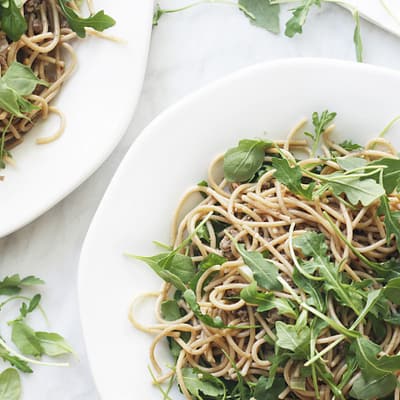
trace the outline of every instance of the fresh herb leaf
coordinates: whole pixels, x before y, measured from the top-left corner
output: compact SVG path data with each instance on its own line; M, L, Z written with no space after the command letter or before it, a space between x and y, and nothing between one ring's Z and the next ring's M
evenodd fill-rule
M292 278L297 287L301 288L304 292L310 296L308 303L316 308L323 313L326 309L326 305L321 295L317 282L310 280L305 277L299 272L297 268L295 268Z
M199 305L197 302L195 293L190 288L183 293L183 297L190 308L199 320L208 326L215 328L221 329L226 327L221 318L218 316L214 318L206 314L202 313Z
M273 33L278 34L280 30L279 16L280 10L280 4L271 4L269 0L239 0L239 4L243 6L247 11L245 14L253 25L263 28ZM249 15L251 12L252 16Z
M1 28L12 41L18 41L23 34L27 31L27 23L20 10L18 6L16 5L15 0L8 0L8 7L6 7L2 4L0 9L1 21Z
M221 265L227 261L227 259L223 257L213 253L209 253L203 261L199 264L197 273L195 275L191 280L189 283L189 287L194 291L196 290L196 287L199 280L206 270L216 265Z
M38 338L36 336L34 331L28 325L21 321L14 321L12 324L12 340L13 342L23 354L28 355L37 356L41 356L43 353L43 349Z
M341 158L336 158L336 161L341 168L345 171L348 171L361 168L367 165L367 161L365 159L357 157L339 157Z
M302 178L302 172L300 167L298 166L291 167L286 159L282 159L274 157L272 160L272 165L276 170L274 176L278 181L286 186L292 193L303 197L309 200L313 199L312 198L312 194L314 186L314 183L307 185L305 189L301 182Z
M226 390L225 386L221 380L217 378L212 375L202 371L198 369L190 368L183 368L182 373L184 382L187 389L191 395L195 396L196 399L201 400L210 398L213 399L224 400L226 397Z
M289 350L295 353L296 356L302 359L307 358L309 351L309 346L311 331L310 333L310 328L306 326L299 330L295 325L290 325L285 323L281 321L277 321L275 325L276 329L277 341L276 343L280 348Z
M177 301L173 300L168 300L161 303L161 314L164 319L169 321L173 321L178 319L182 317L181 309L180 308Z
M262 254L258 252L252 251L247 251L243 244L238 244L234 242L237 249L239 253L243 259L244 263L252 270L255 280L260 287L271 290L280 290L282 286L278 279L279 273L278 268L275 264L270 261L263 258Z
M22 289L22 287L29 286L45 284L42 280L33 276L29 276L25 278L21 279L19 275L16 274L9 277L5 277L0 283L0 295L6 295L8 296L18 294Z
M315 154L319 146L320 140L324 131L325 131L329 124L333 121L337 114L334 112L329 112L328 110L324 110L320 116L317 112L313 112L312 117L312 122L314 126L314 133L306 132L304 134L309 137L313 140L312 155Z
M400 277L396 278L394 278L389 280L383 291L384 296L388 299L393 303L397 305L400 305Z
M353 398L363 400L371 400L379 398L381 399L392 393L395 389L397 384L397 380L395 376L390 374L371 379L365 379L363 375L359 376L354 382L351 389L350 394Z
M73 353L73 349L66 341L62 336L56 333L46 332L36 332L35 335L39 342L44 354L45 354L51 357L56 357L62 355Z
M2 358L5 362L9 362L10 364L11 365L23 372L28 373L32 373L33 371L25 361L17 357L10 354L7 350L0 346L0 358Z
M296 8L292 9L293 16L287 21L286 25L285 36L292 37L296 34L301 34L303 25L306 21L308 14L312 6L320 6L321 4L320 0L303 0L301 5Z
M68 6L68 0L58 0L58 2L62 12L66 18L69 26L79 37L84 38L86 34L85 28L89 27L101 32L115 25L115 20L109 16L105 14L103 10L100 11L95 14L85 18L80 17L76 13L72 8Z
M238 146L230 149L224 154L224 175L227 180L231 182L243 182L250 181L261 167L263 163L265 152L265 148L270 147L274 144L269 141L244 139L239 142Z
M346 150L350 152L357 150L359 150L363 148L362 146L356 143L352 143L354 142L351 140L345 140L339 144L339 146Z
M281 394L287 386L286 382L285 382L284 378L280 377L274 379L272 385L269 386L267 385L268 381L266 377L262 376L258 380L255 387L254 386L254 391L253 395L256 400L274 400L278 399L279 394Z
M356 9L353 14L354 19L355 23L355 28L354 32L353 39L355 45L356 53L356 58L358 62L363 62L363 48L360 29L360 20L359 13Z
M385 226L387 243L389 244L393 235L396 241L397 247L400 251L400 220L399 222L400 215L400 211L391 211L388 200L386 196L382 196L381 199L380 206L377 212L381 215L384 215L384 224Z
M20 378L18 373L14 368L9 368L5 370L0 374L0 400L20 400L22 391Z
M369 163L368 166L384 166L385 168L376 172L375 174L371 176L378 183L380 183L380 176L382 171L383 186L385 189L386 194L391 194L400 183L400 159L386 158L383 158L376 160Z
M199 238L199 239L204 241L204 242L209 244L210 242L210 235L208 229L206 225L202 225L197 231L197 235Z
M18 320L20 320L24 319L27 315L27 314L32 312L37 308L39 304L41 299L41 295L39 294L37 294L31 299L28 305L24 302L22 304L20 308L20 315L18 318Z

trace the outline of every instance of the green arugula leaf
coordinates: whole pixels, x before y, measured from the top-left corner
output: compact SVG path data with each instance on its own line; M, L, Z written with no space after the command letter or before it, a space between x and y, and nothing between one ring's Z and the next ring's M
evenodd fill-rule
M294 304L287 299L275 297L273 293L266 293L258 292L257 288L257 284L254 280L251 284L241 290L240 296L246 303L250 304L254 304L258 305L257 312L263 312L268 311L273 309L277 309L278 314L287 316L287 317L295 319L298 317L298 313L294 306Z
M355 45L356 53L356 58L358 62L363 62L363 48L360 29L360 20L359 13L356 9L353 14L354 19L355 23L355 27L354 31L353 40Z
M307 132L303 133L309 137L313 140L312 155L315 154L319 146L320 140L324 131L325 131L329 124L333 121L337 114L334 112L329 112L328 110L324 110L320 116L317 112L313 112L312 117L312 122L314 126L314 134Z
M210 242L210 235L208 229L206 225L202 225L197 231L197 235L199 238L199 239L204 241L204 242L209 244Z
M227 327L223 322L221 318L217 316L218 317L212 318L211 316L202 313L199 305L197 302L195 293L191 289L188 289L183 293L183 297L189 307L193 312L198 319L206 325L215 328L221 329Z
M23 34L27 31L27 23L20 10L17 6L14 0L8 0L8 7L3 6L2 4L0 13L1 17L1 28L13 42L18 41Z
M315 185L314 183L307 185L305 189L301 182L302 176L302 172L300 167L298 166L291 167L286 159L282 159L274 157L272 160L272 165L276 170L274 176L278 181L286 186L291 192L295 194L303 197L309 200L313 199L312 198L312 193Z
M73 353L73 349L66 341L62 336L56 333L48 332L36 332L35 335L39 342L44 354L45 354L51 357L56 357L62 355Z
M231 182L243 182L250 181L263 164L265 152L265 148L270 147L274 144L270 141L245 139L240 141L237 147L229 149L224 156L224 175L227 180Z
M327 290L333 290L337 298L347 306L351 308L359 315L361 311L362 305L360 295L357 295L357 291L352 290L352 286L344 284L338 270L333 263L331 263L327 254L328 247L325 242L325 238L323 234L319 234L315 232L308 232L294 238L293 243L294 247L301 250L305 257L311 257L311 260L307 264L309 268L313 267L314 270L318 269L320 274L324 279L324 285Z
M280 31L280 27L279 18L280 8L279 4L270 4L270 0L239 0L239 4L243 6L247 11L243 13L249 18L250 22L254 25L265 29L273 33L278 34ZM251 13L252 17L248 14Z
M189 287L194 291L196 290L196 287L199 280L206 270L216 265L221 265L227 261L227 259L223 257L213 253L209 253L203 261L199 264L197 273L195 275L191 280L189 283Z
M275 378L271 386L267 387L268 381L267 377L261 376L258 380L254 388L253 397L257 400L277 400L279 395L283 392L287 385L283 377Z
M105 14L103 10L100 11L95 14L85 18L78 16L72 8L68 6L68 0L58 0L58 2L62 12L66 18L69 26L79 37L84 38L86 35L85 27L89 27L101 32L115 25L115 20L109 16Z
M344 140L343 142L339 143L339 146L346 150L350 152L358 150L361 150L363 147L355 142L354 144L352 140Z
M309 352L310 334L311 336L310 328L306 326L299 330L295 325L288 325L281 321L277 321L275 325L276 329L277 341L276 343L280 348L289 350L295 353L295 355L301 359L307 359Z
M292 9L293 16L287 21L286 25L285 36L292 37L296 34L301 34L303 25L306 21L308 14L312 6L321 6L321 0L303 0L301 5L296 8Z
M387 243L389 244L393 235L396 241L397 247L400 251L400 211L391 211L390 207L389 202L386 196L382 196L380 204L378 211L379 215L384 215L384 222L385 226Z
M13 342L18 348L22 354L35 356L41 356L44 352L39 340L36 336L34 331L27 325L21 321L14 321L12 324L12 335L11 337Z
M366 380L370 380L385 376L396 372L400 370L400 355L390 356L382 356L378 359L377 355L381 352L381 347L361 335L354 340L351 346L356 355L357 360L363 376Z
M0 400L20 400L22 391L20 378L18 373L14 368L9 368L5 370L0 374Z
M395 376L391 374L386 375L372 379L365 379L362 375L356 379L354 383L350 392L350 396L356 399L365 400L371 400L379 398L383 398L392 393L395 389L397 384L397 380Z
M42 280L33 276L29 276L25 278L21 279L19 275L16 274L9 277L5 277L0 283L0 295L6 295L8 296L18 294L22 289L22 287L45 284Z
M161 314L164 319L169 321L173 321L178 319L182 317L181 309L180 308L177 301L173 300L168 300L161 303Z
M368 162L368 166L385 166L382 171L383 185L385 189L386 194L391 194L400 183L400 159L386 158L382 158L369 163ZM375 174L371 176L378 183L380 183L380 170Z
M312 281L301 275L297 268L295 268L292 278L297 287L301 289L310 296L308 303L313 306L317 308L320 312L325 312L326 308L326 305L323 299L319 290L319 287L316 281Z
M275 264L268 260L263 257L261 253L252 251L247 251L243 244L238 244L234 242L236 247L244 262L253 272L254 278L258 285L263 288L271 290L280 290L282 286L278 279L279 273L278 268Z
M339 157L341 158L336 158L336 161L341 168L346 171L349 171L355 169L362 168L362 167L367 165L367 161L365 159L357 157Z
M383 291L384 296L388 299L393 303L397 305L400 305L400 277L396 278L394 278L389 280Z
M194 396L196 399L201 400L209 398L223 400L226 398L226 389L224 383L219 379L210 374L209 374L198 369L190 368L183 368L182 371L183 379L186 387L190 394Z
M11 365L23 372L28 373L32 373L33 371L29 366L24 360L22 360L16 356L11 355L7 350L0 346L0 358L2 358L5 362L9 362L10 364Z

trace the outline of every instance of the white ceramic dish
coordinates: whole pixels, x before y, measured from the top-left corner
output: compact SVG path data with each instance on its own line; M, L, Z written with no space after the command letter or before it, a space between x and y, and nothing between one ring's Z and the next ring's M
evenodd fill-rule
M83 329L93 374L103 400L157 399L161 396L153 386L147 368L150 337L132 328L127 318L129 304L135 296L145 291L158 290L161 281L144 265L123 255L127 250L142 255L154 254L157 250L151 242L156 239L167 242L173 210L185 189L206 177L207 164L217 154L236 144L239 138L262 136L265 132L272 138L283 137L300 118L325 109L337 112L337 132L343 138L349 138L362 143L379 132L386 123L399 113L398 94L400 90L400 74L372 66L328 60L308 59L293 59L258 65L234 74L186 98L160 115L148 126L133 145L112 181L95 216L85 241L80 260L79 291ZM400 127L391 132L390 136L400 149ZM177 392L172 398L182 399Z
M0 175L5 175L5 181L0 183L0 238L27 224L57 203L93 173L108 156L118 143L127 128L133 114L141 89L146 64L151 28L153 5L150 1L129 2L122 0L94 0L96 9L103 9L117 21L117 25L107 32L127 41L119 44L95 38L90 38L75 44L77 50L79 63L76 71L63 88L55 102L67 116L67 128L62 137L51 144L39 146L35 144L36 138L54 132L58 125L56 118L40 123L26 138L25 142L12 151L17 166L0 171Z

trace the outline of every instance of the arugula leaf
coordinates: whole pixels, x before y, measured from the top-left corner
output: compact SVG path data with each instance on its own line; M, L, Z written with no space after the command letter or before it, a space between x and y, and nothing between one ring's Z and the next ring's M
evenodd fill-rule
M202 225L197 231L197 236L198 236L200 240L202 240L207 243L209 244L210 242L210 235L208 229L206 225Z
M329 124L333 121L337 114L334 112L329 112L328 110L324 110L320 116L317 112L313 112L312 117L312 122L314 126L314 134L307 132L303 133L314 141L312 148L312 155L315 154L319 146L320 140L324 131L325 131Z
M353 398L363 400L372 400L378 398L383 398L392 393L395 389L397 384L397 378L391 374L387 375L373 379L365 379L361 374L354 382L350 394Z
M276 343L280 348L289 350L295 353L295 355L301 359L307 358L309 353L309 345L311 334L310 328L306 326L299 330L295 325L288 325L281 321L277 321L275 325L276 329L277 341Z
M365 159L357 157L338 157L340 158L336 158L336 161L341 168L346 171L349 171L355 169L362 168L362 167L367 165L367 161Z
M265 152L265 148L270 147L274 144L269 141L244 139L239 142L238 146L230 149L224 154L224 175L227 180L231 182L243 182L250 181L261 167L263 163Z
M215 265L221 265L227 261L227 259L223 257L213 253L209 253L203 261L199 264L197 273L195 275L191 280L189 283L189 287L195 292L196 288L198 282L200 278L204 273L205 271Z
M263 288L271 290L280 290L282 286L278 279L279 273L278 268L275 264L268 260L263 257L261 253L252 251L247 251L243 244L239 244L234 242L236 247L244 262L253 272L254 278L258 285Z
M225 386L221 380L208 373L202 371L198 369L190 368L183 368L182 371L183 379L186 387L190 394L196 397L196 399L201 400L211 397L213 399L219 399L224 400L226 397L226 390Z
M22 35L27 31L27 23L20 10L17 6L14 0L8 0L8 7L6 7L2 4L0 9L1 21L1 28L12 41L18 41Z
M26 355L41 356L44 352L39 340L36 336L34 331L27 325L21 321L14 321L12 324L12 340L21 352Z
M308 304L315 306L320 312L325 312L326 308L326 305L322 297L317 284L316 281L312 281L301 275L297 268L295 268L293 274L292 278L297 287L301 288L304 292L310 296L308 300Z
M161 314L164 319L169 321L173 321L178 319L182 317L181 310L176 300L168 300L161 303Z
M344 140L343 142L339 143L339 146L346 150L350 152L357 150L359 150L363 148L362 146L356 143L352 143L354 142L351 140Z
M211 316L202 313L199 305L197 302L195 293L191 289L187 289L183 294L183 297L190 308L198 319L206 325L215 328L221 329L227 327L219 316L212 318Z
M27 314L32 312L37 308L39 304L41 299L41 295L40 294L36 294L30 301L28 306L24 301L22 304L20 308L20 317L16 318L19 320L20 320L24 319L27 315Z
M1 346L0 347L0 356L5 362L9 362L11 365L23 372L28 373L32 373L33 371L25 361L17 357L12 355L5 349Z
M283 184L293 193L300 196L304 197L309 200L313 199L312 198L312 193L315 185L314 183L307 185L305 189L301 183L302 175L301 168L298 166L291 167L286 159L282 159L274 157L272 160L272 165L276 170L274 176L279 182Z
M69 26L79 37L84 38L86 35L85 27L90 27L98 31L103 31L115 25L115 20L109 16L105 14L103 10L100 11L95 14L85 18L78 16L72 8L68 6L68 0L58 0L58 2L62 12L66 18Z
M375 160L369 163L368 162L368 166L384 166L383 171L382 169L383 186L385 189L386 194L391 194L400 183L400 159L386 158L380 158L382 159ZM380 175L381 173L379 169L375 174L371 176L378 183L380 183Z
M22 391L20 378L18 373L14 368L9 368L5 370L0 374L0 399L5 400L20 400Z
M293 37L296 33L298 34L302 34L302 28L305 22L309 12L312 6L321 6L321 0L303 0L301 5L296 8L292 9L293 16L287 21L286 26L285 35L289 37Z
M243 6L247 11L243 13L249 18L250 22L254 25L265 29L273 33L278 34L280 31L280 27L279 18L280 8L279 4L271 4L269 0L239 0L239 4ZM251 13L253 17L248 14Z
M397 247L400 251L400 220L399 222L400 215L400 211L391 211L388 200L386 196L382 196L378 212L380 215L384 215L384 220L386 235L387 243L389 244L393 235L396 241Z
M384 296L388 299L393 303L397 305L400 305L400 277L396 278L394 278L389 280L383 291Z
M56 333L48 332L36 332L35 335L39 342L44 354L45 354L51 357L56 357L62 355L73 353L73 349L66 341L62 336Z
M356 292L352 290L351 286L344 284L338 270L333 263L331 263L327 254L328 247L325 242L325 238L323 234L319 234L315 232L307 232L294 238L293 243L295 247L301 250L304 256L313 258L307 264L308 268L315 270L318 269L320 274L324 279L324 284L327 290L333 290L337 298L347 306L351 308L359 315L361 308L361 301L360 297Z
M262 376L258 380L254 388L253 396L257 400L274 400L278 399L279 394L281 394L287 386L287 385L283 377L279 377L275 379L270 387L267 387L268 381L266 377Z
M355 23L355 28L354 32L353 39L355 45L356 53L356 58L358 62L363 62L363 48L360 30L360 20L359 13L356 9L353 14L354 19Z
M357 360L363 376L367 380L375 379L381 377L397 372L400 368L400 355L390 356L382 356L378 359L377 355L381 352L381 347L362 336L355 338L351 346L356 355Z
M29 276L22 279L20 277L18 274L13 274L15 275L5 277L0 283L0 295L14 295L19 293L22 289L22 287L29 286L45 284L42 280L33 276Z
M258 305L257 312L263 312L271 310L277 308L278 314L287 316L287 317L295 319L299 316L293 304L289 300L282 298L275 297L272 293L263 293L257 291L257 284L254 280L251 284L241 290L240 296L246 303L250 304L254 304Z

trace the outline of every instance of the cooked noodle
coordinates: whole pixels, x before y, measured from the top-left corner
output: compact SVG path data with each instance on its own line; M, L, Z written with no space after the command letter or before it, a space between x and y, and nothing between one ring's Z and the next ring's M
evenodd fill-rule
M216 329L201 323L182 298L177 304L186 312L178 321L168 321L163 318L160 308L163 301L171 299L175 290L169 282L163 284L156 303L157 326L145 327L134 320L135 305L132 309L131 319L140 330L157 335L149 353L153 368L159 375L157 382L162 383L175 374L181 390L187 399L192 399L183 379L182 368L192 367L227 380L238 380L238 370L246 381L256 382L260 376L268 376L276 338L274 327L277 320L293 324L295 320L280 314L274 309L260 314L254 305L245 303L240 297L240 291L252 281L232 240L243 243L247 250L269 253L270 259L278 266L280 275L291 290L284 286L282 290L273 292L276 297L294 300L295 295L305 299L305 293L293 284L294 257L301 257L301 253L290 245L292 239L310 230L323 233L326 238L330 256L352 282L372 279L374 289L381 286L373 272L352 253L325 217L326 212L345 238L370 260L379 262L388 260L399 253L393 240L387 245L385 226L377 211L378 201L368 206L350 206L327 190L315 200L306 200L293 194L274 178L274 170L267 171L254 183L230 183L220 178L223 155L219 155L210 165L208 175L208 187L197 186L190 189L178 206L173 223L172 244L175 249L190 235L192 239L187 251L196 264L212 253L225 257L228 261L207 269L198 281L195 292L202 312L213 317L220 316L225 325L249 326L245 329ZM333 344L323 357L327 369L337 385L346 371L345 339L329 326L322 330L316 341L316 352L321 351ZM278 368L278 375L284 377L287 386L278 397L282 399L315 399L315 392L311 376L307 377L305 390L292 388L293 378L300 377L304 362L289 360L284 367ZM386 336L377 338L369 321L365 320L357 326L358 331L380 345L384 354L393 355L400 353L400 327L381 321L386 327ZM156 348L167 336L182 346L173 371L163 370L158 360ZM394 147L383 138L368 142L366 147L353 154L370 161L384 157L397 157ZM330 292L327 299L327 315L348 328L357 316L350 308L341 305ZM296 132L292 132L288 141L277 142L287 158L292 158L294 149L310 154L309 146L305 141L292 139ZM341 169L335 161L313 157L300 161L301 166L317 164L322 167L322 174ZM327 157L334 150L340 157L350 153L328 137L333 127L327 129L322 147ZM319 398L326 400L334 398L331 388L322 380L318 379ZM205 218L209 236L209 243L204 243L195 229ZM181 218L182 211L193 196L205 195L204 199ZM360 373L357 369L342 391L346 398ZM391 209L400 209L400 198L396 192L389 196ZM278 149L266 149L266 161ZM215 230L216 222L225 224L222 231ZM182 338L184 331L191 335L187 341ZM395 399L399 399L399 387L394 392ZM397 307L390 305L393 312Z

